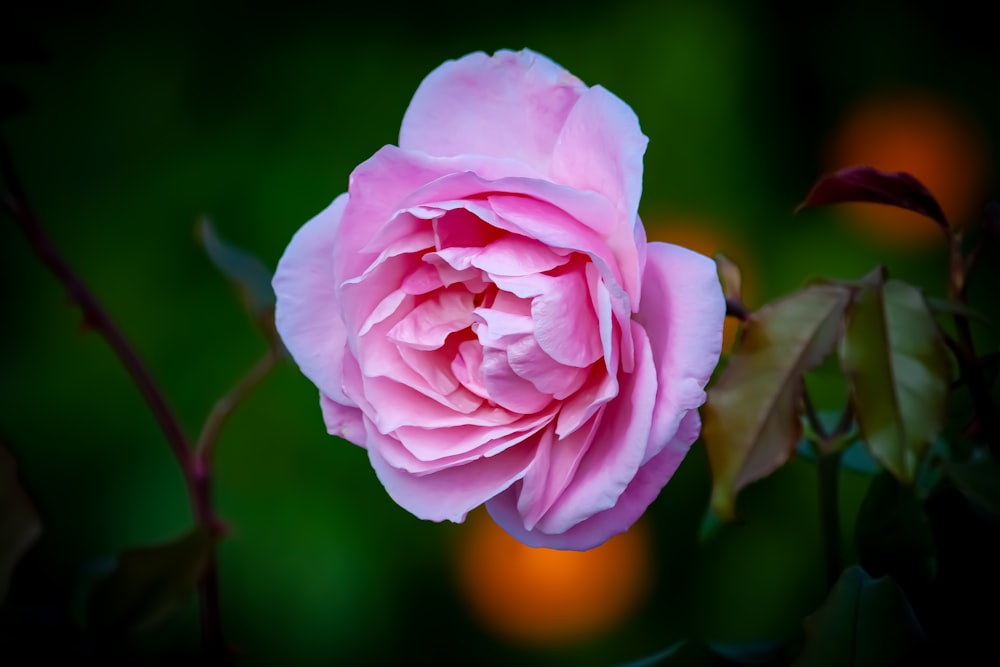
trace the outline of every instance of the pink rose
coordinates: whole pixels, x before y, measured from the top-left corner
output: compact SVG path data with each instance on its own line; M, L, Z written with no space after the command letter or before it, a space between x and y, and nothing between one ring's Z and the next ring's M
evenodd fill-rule
M646 139L631 108L601 86L589 87L546 57L526 51L473 54L442 64L421 83L403 119L398 146L385 146L352 172L347 191L297 232L279 263L274 280L277 329L302 372L317 386L327 430L365 448L378 478L395 501L421 519L459 521L484 502L496 523L527 545L583 551L632 526L671 477L698 434L705 385L719 358L725 305L712 260L678 246L647 242L638 212Z

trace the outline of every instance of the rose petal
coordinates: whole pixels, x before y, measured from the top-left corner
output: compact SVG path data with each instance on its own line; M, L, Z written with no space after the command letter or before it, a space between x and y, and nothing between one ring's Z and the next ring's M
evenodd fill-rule
M672 438L685 411L700 407L706 398L704 388L718 362L721 350L725 302L714 261L704 256L679 246L657 242L648 244L648 254L644 277L644 295L640 310L634 319L643 326L650 340L658 379L657 394L647 459L656 454L661 446Z
M480 250L470 261L472 265L490 274L509 276L522 276L542 273L563 265L570 260L568 256L558 254L548 247L534 240L518 235L507 235L489 244Z
M576 431L567 438L556 440L552 429L547 432L548 438L544 437L540 440L536 456L516 490L518 511L521 516L524 529L531 531L572 481L580 463L592 444L596 432L600 424L600 416L594 416L585 427Z
M472 393L488 400L489 395L482 381L480 370L483 358L483 346L477 341L463 341L458 346L458 352L451 363L451 370L456 379Z
M490 400L507 409L520 414L533 414L543 409L553 400L551 395L541 393L528 381L514 373L507 360L506 350L494 348L485 348L483 362L480 368L480 375Z
M511 369L519 376L529 381L540 392L551 395L558 400L566 399L580 388L589 375L589 369L563 365L557 362L542 350L534 336L525 335L509 343L506 348L507 359Z
M639 469L613 507L590 517L561 533L553 534L525 528L517 502L518 483L488 502L486 506L492 518L513 537L527 546L580 551L595 548L612 537L628 530L655 499L676 471L689 448L700 432L700 422L697 411L686 412L672 441Z
M359 408L346 406L334 401L320 392L320 403L322 415L329 434L337 436L363 447L365 443L365 431L362 412Z
M454 61L448 61L429 74L419 86L403 118L399 143L401 147L444 156L472 154L512 158L530 165L541 174L546 174L556 140L570 110L585 87L581 81L544 56L527 50L519 52L499 51L491 57L483 53L474 53Z
M603 349L597 319L593 309L585 277L581 271L551 277L551 286L543 293L533 299L531 311L534 324L534 335L543 351L559 363L580 368L586 367L603 357Z
M538 522L537 529L550 533L561 533L591 516L614 506L640 467L646 451L649 437L657 386L656 370L648 340L640 326L634 325L637 350L635 371L620 376L621 390L616 398L605 405L599 429L586 455L581 462L571 482L551 508Z
M473 295L461 287L441 291L415 307L387 332L388 339L398 344L421 350L435 350L442 346L449 335L470 327L473 322Z
M556 432L559 437L563 438L576 431L607 403L619 395L619 385L616 373L610 373L599 365L593 365L590 370L590 374L580 388L564 401L557 419ZM612 346L612 366L617 369L618 365L618 346Z
M535 415L519 416L508 424L501 424L487 427L463 425L433 430L417 427L402 427L390 434L386 440L381 441L383 458L393 467L420 475L461 464L477 458L493 456L525 440L538 432L550 421L552 410Z
M342 319L335 289L334 248L348 198L346 194L340 196L296 232L278 263L272 283L276 296L275 325L286 347L304 375L320 389L321 393L333 401L349 407L358 407L343 393L341 368L347 347L347 329Z
M388 448L383 442L389 437L372 428L368 428L369 458L378 478L394 501L419 518L434 521L462 522L467 512L500 493L522 477L534 454L534 448L525 443L509 448L495 456L476 459L458 467L447 468L435 473L417 476L395 468L387 463L379 451Z
M566 119L552 158L552 180L580 189L601 193L616 204L621 224L627 229L629 242L636 219L642 187L643 157L649 139L640 130L638 118L627 104L601 86L594 86L583 93Z

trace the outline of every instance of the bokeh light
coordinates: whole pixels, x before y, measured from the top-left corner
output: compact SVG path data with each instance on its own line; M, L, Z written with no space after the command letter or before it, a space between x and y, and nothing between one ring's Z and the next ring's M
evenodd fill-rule
M913 174L935 195L952 224L962 226L975 222L985 201L991 169L987 138L983 129L968 112L942 94L916 90L881 90L863 98L848 109L831 135L824 160L824 169L830 171L856 165L868 165L884 171L904 171ZM855 204L840 209L844 217L877 241L913 248L941 242L940 232L933 223L912 212L887 206Z
M464 599L478 619L491 631L503 639L517 644L555 646L578 642L595 634L610 631L623 622L643 602L653 580L651 541L641 520L626 532L589 551L577 552L528 547L513 539L490 519L483 510L471 514L455 550L457 580Z

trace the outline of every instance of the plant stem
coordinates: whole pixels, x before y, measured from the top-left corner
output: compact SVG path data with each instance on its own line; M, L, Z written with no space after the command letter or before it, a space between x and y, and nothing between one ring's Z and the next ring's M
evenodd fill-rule
M842 569L841 554L841 536L839 512L839 481L841 452L828 452L819 451L817 459L820 522L827 583L831 588L839 578Z
M232 389L214 404L205 422L195 447L196 457L203 462L211 461L213 449L223 426L233 411L244 399L274 367L279 358L279 352L272 346L238 382Z
M126 338L84 283L58 251L32 208L16 174L6 143L0 140L0 173L8 188L3 194L3 202L35 253L63 285L70 297L81 308L86 324L106 340L129 374L154 416L183 474L193 514L197 523L209 529L216 536L220 530L212 506L210 462L202 450L195 450L163 392ZM222 630L221 611L219 603L216 549L213 541L208 564L199 584L203 644L207 657L219 659L230 655Z
M827 584L831 588L840 577L842 566L841 530L839 512L839 481L841 453L839 440L850 430L853 419L853 409L850 402L844 409L833 431L828 433L819 417L804 381L802 396L806 418L819 441L812 441L817 459L819 515Z
M192 460L189 442L176 415L150 373L114 322L57 250L32 209L18 179L5 143L0 140L0 172L9 187L3 199L15 222L24 234L35 253L63 285L71 299L81 307L86 324L104 337L131 377L150 409L182 470L190 470Z

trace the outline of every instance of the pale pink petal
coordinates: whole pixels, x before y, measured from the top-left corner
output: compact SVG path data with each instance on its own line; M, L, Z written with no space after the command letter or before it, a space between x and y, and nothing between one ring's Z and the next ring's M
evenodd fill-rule
M408 153L392 146L385 146L352 172L349 183L350 200L343 213L344 222L338 239L337 256L342 260L335 273L337 284L361 274L383 248L370 248L369 244L383 226L395 221L396 214L402 207L401 202L422 186L450 172L449 168L419 154Z
M519 175L513 165L481 159L482 164L474 164L475 156L465 156L461 158L446 158L439 161L454 161L455 171L429 182L409 195L404 201L405 210L418 218L431 219L440 217L440 211L466 208L493 224L489 215L478 211L477 207L483 208L483 196L517 197L536 200L556 209L579 234L596 234L596 238L604 238L617 228L622 226L620 215L613 202L600 193L581 190L546 180Z
M593 309L585 277L582 271L575 271L551 278L552 285L546 292L532 299L532 317L535 329L534 335L543 351L559 363L582 368L590 365L603 356L603 349L596 315Z
M418 518L435 521L463 522L467 512L500 493L522 477L534 454L534 446L512 446L493 457L483 457L457 467L447 468L437 472L417 476L389 465L380 453L383 441L388 437L369 427L368 440L369 459L380 481L394 501Z
M424 261L436 264L440 263L434 260L438 259L442 260L451 267L459 271L463 271L473 266L473 259L483 250L478 247L466 247L452 246L424 255Z
M638 344L635 370L631 373L623 373L619 378L621 389L617 397L604 406L600 427L586 455L581 462L571 482L537 525L537 529L550 533L562 533L594 514L613 507L640 467L647 448L657 387L657 380L649 343L642 329L635 324L635 338Z
M405 294L400 288L404 277L421 264L419 257L408 254L388 258L376 266L372 270L363 280L357 279L350 280L339 285L337 291L343 320L350 335L351 342L362 331L366 331L402 309L404 314L416 302L413 296Z
M704 388L718 362L721 350L723 322L726 308L714 261L702 255L675 245L656 242L648 244L648 254L644 277L644 292L640 310L635 319L643 326L649 338L658 380L657 394L647 459L656 454L662 446L672 438L684 413L698 407L705 401Z
M605 364L607 371L611 374L617 374L617 358L612 359L612 350L616 342L614 335L611 298L606 285L599 275L594 264L589 264L586 269L586 274L592 306L598 318L600 339L602 344Z
M363 447L365 442L365 430L363 422L363 415L360 409L356 407L350 407L334 401L320 392L320 403L322 415L329 434L337 436Z
M442 156L477 154L516 159L532 166L545 175L557 139L570 110L586 86L561 67L542 55L525 50L520 52L498 51L492 58L483 53L473 53L458 60L446 62L429 74L419 86L404 116L398 144L402 147Z
M475 256L470 258L471 264L488 273L507 276L522 276L542 273L563 265L570 260L568 256L555 253L548 247L534 240L518 235L509 234L483 247Z
M595 416L586 425L566 438L557 440L552 429L546 433L550 436L548 441L543 437L539 444L538 452L521 483L517 485L517 509L521 516L524 529L531 531L572 481L580 463L589 449L600 423L600 416Z
M428 293L445 285L444 284L436 267L430 264L424 264L417 267L402 280L402 291L408 294L415 295L419 295Z
M483 358L483 346L477 341L463 341L458 346L458 352L451 362L451 370L455 378L472 393L484 399L490 398L482 381L480 370Z
M600 86L594 86L583 94L566 119L552 159L552 180L580 189L601 193L616 204L621 224L628 229L629 239L636 219L642 187L643 157L649 139L640 130L638 119L632 109L620 99Z
M632 317L633 306L631 294L638 294L639 289L635 272L638 261L634 247L625 255L617 256L605 240L587 229L577 225L560 210L547 203L530 198L495 195L488 198L496 217L495 224L539 240L548 245L555 247L571 248L587 254L590 258L605 284L611 301L613 312L621 330L621 362L625 372L631 372L633 361L633 345L629 323Z
M547 199L521 196L516 194L490 194L487 199L494 215L491 222L505 229L537 240L550 247L577 251L601 259L610 270L613 278L617 281L621 280L613 253L602 236L583 224Z
M507 358L511 368L517 375L531 382L538 391L551 395L558 400L566 399L580 388L589 375L589 369L563 365L557 362L542 350L534 336L525 335L509 343L506 348Z
M347 349L347 333L335 287L335 244L348 196L342 194L324 210L296 232L278 263L272 284L276 297L275 324L283 342L304 375L316 385L324 396L340 404L352 407L357 405L345 396L342 385L342 361Z
M673 440L656 455L641 467L613 507L589 517L563 532L549 534L537 529L527 531L517 504L518 483L485 504L493 520L518 541L532 547L584 551L598 546L614 536L627 531L647 509L674 474L701 429L697 411L686 413Z
M449 357L439 350L425 351L406 346L399 346L397 349L401 359L408 367L423 379L434 394L445 396L450 396L460 388L460 384L451 371L450 365L441 362Z
M403 426L414 426L434 429L466 424L471 425L489 426L507 423L521 416L497 406L491 406L469 392L468 396L476 399L469 411L463 395L461 404L456 407L454 397L466 390L460 389L449 397L431 397L395 380L384 377L364 377L364 392L371 405L371 411L365 410L366 414L380 432L389 433ZM450 398L454 400L452 405L444 404Z
M396 314L411 312L414 307L416 301L414 297L400 290L394 290L388 294L372 309L370 314L364 321L357 332L356 336L364 336L375 326ZM348 289L348 294L352 293Z
M401 427L380 440L380 452L386 462L396 468L419 475L463 464L474 459L493 456L535 435L550 421L551 411L535 415L519 417L509 424L483 427L463 425L431 430L418 427Z
M551 395L541 393L528 381L515 374L507 361L506 351L495 348L486 348L484 352L483 362L480 369L480 374L489 398L497 404L511 411L522 414L533 414L548 406L553 400Z
M428 188L429 195L438 192L442 186L431 186L440 181L449 182L448 175L470 174L479 184L486 183L482 178L522 177L534 172L519 162L479 156L438 157L419 152L404 150L394 146L385 146L356 168L350 176L348 191L351 199L343 210L344 222L338 238L337 251L340 261L335 271L335 281L339 283L359 275L384 248L396 240L403 239L426 227L428 223L410 209L422 204L456 197L446 196L423 197L421 193ZM440 211L428 217L439 217Z
M473 312L479 326L473 326L482 347L505 349L510 342L532 332L534 327L531 316L503 311L498 308L478 308Z
M609 402L619 395L619 386L617 373L609 373L607 369L595 364L590 370L590 374L581 387L563 402L556 424L556 433L560 438L564 438L578 429ZM618 369L618 348L616 344L612 349L612 367Z
M443 290L413 308L386 333L388 339L398 344L408 346L418 350L435 350L441 347L449 335L467 328L473 323L473 295L463 288Z
M411 414L408 398L413 394L419 394L439 405L435 412L428 412L428 416L439 412L467 415L478 409L483 400L456 383L449 384L455 390L446 394L440 392L436 385L438 379L430 375L430 382L422 367L418 372L401 356L400 347L392 343L387 336L387 332L395 323L397 316L376 325L368 335L357 340L355 354L365 381L365 393L375 413L368 415L386 432L390 431L399 420L419 419L419 414ZM447 372L451 356L439 351L441 372ZM375 392L370 384L377 379L388 381Z

